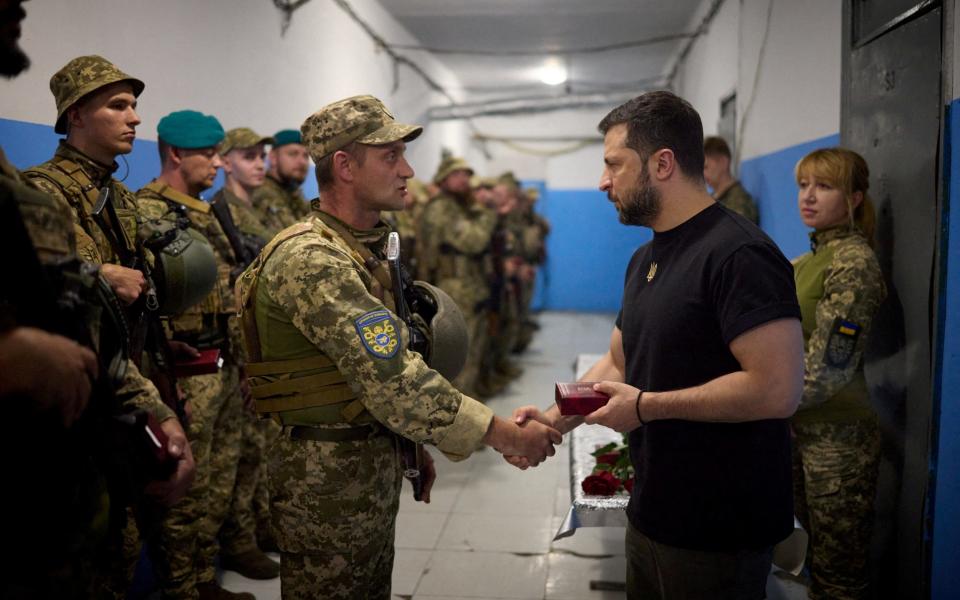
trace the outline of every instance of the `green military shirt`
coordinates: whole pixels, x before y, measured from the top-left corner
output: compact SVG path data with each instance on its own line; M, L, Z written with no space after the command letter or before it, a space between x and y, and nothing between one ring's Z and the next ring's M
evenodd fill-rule
M799 423L854 420L867 417L871 413L863 371L863 353L875 314L886 293L882 273L875 254L861 233L846 225L811 233L813 251L794 259L794 269L805 344L805 382L801 404L793 419Z
M232 192L226 188L222 188L212 197L211 202L226 201L235 224L242 233L260 238L265 245L278 231L264 224L255 210Z
M311 211L309 205L305 200L299 187L290 189L268 174L265 179L264 184L255 191L252 198L253 209L262 224L275 233L307 217Z
M736 181L715 198L719 203L743 216L754 223L759 224L758 210L755 202L751 195L745 190L739 181Z
M420 355L405 348L409 337L405 324L370 291L379 285L358 254L335 230L314 215L303 225L310 230L280 242L268 255L269 247L241 278L237 286L246 300L256 280L256 292L252 299L262 362L309 358L319 353L329 358L371 417L393 431L414 441L432 443L454 459L465 458L479 446L493 417L492 411L477 401L458 392L448 381L427 366ZM358 230L342 224L361 243L382 260L388 227L383 225L371 230ZM300 422L310 414L310 408L295 412L283 422Z
M77 241L77 254L83 260L96 263L119 263L119 258L105 235L91 216L100 188L110 185L113 191L112 201L123 227L126 245L132 249L136 247L139 222L135 197L126 186L112 177L117 168L116 164L104 165L89 157L65 142L61 141L52 159L24 171L23 175L41 190L62 201L71 208Z

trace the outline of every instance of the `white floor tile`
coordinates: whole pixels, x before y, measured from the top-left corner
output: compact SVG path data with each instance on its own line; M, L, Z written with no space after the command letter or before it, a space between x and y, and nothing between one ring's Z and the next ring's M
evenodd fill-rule
M547 576L547 556L518 556L510 553L445 551L435 552L417 590L418 595L444 595L456 597L479 597L542 600Z
M549 551L551 539L554 535L551 516L534 517L521 517L509 515L483 516L456 513L451 515L437 544L437 551L449 550L507 552L530 554L545 554Z
M622 600L625 596L624 592L590 590L591 581L621 584L625 581L626 563L623 555L607 558L585 558L557 552L552 552L549 557L549 568L545 599L550 600Z
M401 548L431 550L435 548L448 517L445 513L400 511L397 517L395 547Z
M401 595L409 597L413 595L431 557L433 551L397 548L395 556L392 578L392 587L391 591L394 596Z

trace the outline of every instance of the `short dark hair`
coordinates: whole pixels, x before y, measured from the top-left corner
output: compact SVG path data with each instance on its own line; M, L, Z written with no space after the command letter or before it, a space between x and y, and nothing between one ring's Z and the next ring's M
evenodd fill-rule
M338 151L342 151L354 157L361 166L364 162L366 154L366 145L356 142L351 143L339 149L324 156L316 163L315 172L318 188L323 189L327 188L334 183L333 168L333 156Z
M731 160L732 154L728 144L722 137L716 136L710 136L704 139L704 154L712 156L723 156Z
M162 140L158 138L158 149L161 166L163 166L167 159L168 152L171 146Z
M626 124L628 129L626 145L645 159L659 149L666 148L672 150L681 172L690 180L703 181L704 156L702 123L699 114L687 101L668 91L656 91L643 94L614 109L602 119L598 127L604 136L610 128L620 124Z

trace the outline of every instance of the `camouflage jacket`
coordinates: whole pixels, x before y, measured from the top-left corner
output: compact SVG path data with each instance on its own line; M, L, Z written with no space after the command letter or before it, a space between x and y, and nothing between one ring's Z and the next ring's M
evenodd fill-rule
M24 179L8 162L0 148L0 186L9 187L19 204L24 223L40 259L43 263L57 263L76 255L75 221L68 206L63 201L62 196L40 193L30 180ZM174 412L163 403L155 386L141 374L133 363L128 361L124 380L116 392L118 400L124 408L141 408L151 413L160 421L174 417ZM95 323L90 323L93 340L98 338Z
M62 140L52 160L25 170L23 175L40 189L71 207L77 242L77 254L83 260L96 263L119 263L119 259L105 234L94 221L91 215L101 187L110 185L113 191L112 200L124 231L117 232L119 240L132 250L140 244L137 238L140 220L134 195L123 184L112 177L117 168L116 162L109 166L99 163Z
M225 187L219 190L210 201L213 202L225 199L235 224L242 233L260 238L265 245L279 230L275 230L269 227L262 222L257 212Z
M751 196L743 187L739 181L736 181L714 199L721 204L743 216L755 224L759 224L758 210L755 201Z
M204 301L191 307L168 321L172 337L189 340L189 338L217 329L228 338L230 345L229 355L242 362L243 346L236 317L236 305L232 282L239 269L233 250L217 219L212 212L208 203L179 192L155 180L137 192L138 209L145 218L176 220L181 214L190 220L190 226L206 237L214 251L217 264L218 277L214 288Z
M497 216L495 212L468 200L460 200L442 193L429 201L420 218L417 239L418 278L436 285L451 295L465 314L475 312L477 304L489 296L487 273L489 269L487 259L494 230L497 224Z
M252 198L253 209L262 224L274 234L309 216L310 208L298 187L291 190L285 187L278 181L268 174L265 179L264 184L255 191Z
M805 344L805 383L801 405L795 418L806 421L857 418L869 413L863 369L863 354L873 319L886 294L886 288L878 261L864 236L846 225L811 233L813 251L794 259L794 269Z
M318 216L310 216L307 221L284 231L238 281L237 288L247 310L254 310L260 358L264 362L299 359L319 353L328 358L365 409L377 421L394 432L415 441L433 444L453 459L465 458L478 447L492 420L492 411L477 401L458 392L448 381L427 366L420 355L405 348L409 337L406 326L374 292L380 285L356 250ZM344 226L356 239L382 260L388 227L383 225L367 232Z

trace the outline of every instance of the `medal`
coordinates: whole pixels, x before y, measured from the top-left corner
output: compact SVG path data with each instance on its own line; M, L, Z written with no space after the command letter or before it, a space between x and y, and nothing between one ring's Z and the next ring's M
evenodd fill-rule
M649 270L646 279L648 283L652 281L656 275L657 269L657 262L651 262Z

